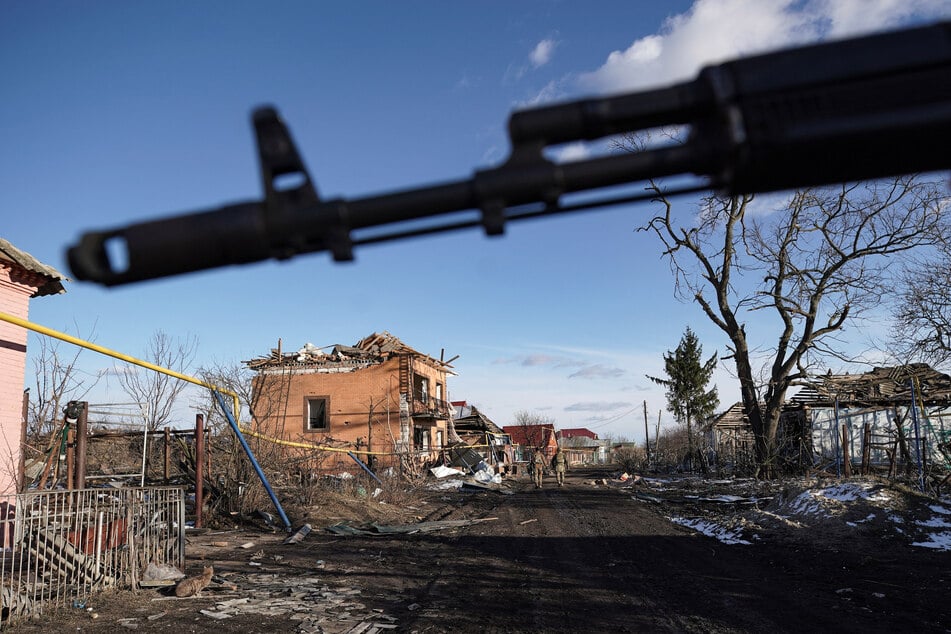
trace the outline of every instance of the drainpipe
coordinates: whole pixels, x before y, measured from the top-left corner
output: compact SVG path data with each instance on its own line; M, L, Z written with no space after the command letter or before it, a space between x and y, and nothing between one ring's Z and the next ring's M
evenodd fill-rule
M280 516L288 533L292 530L291 524L270 485L267 479L236 422L232 413L220 392L213 390L213 393L221 409L224 413L235 435L241 444L253 467Z

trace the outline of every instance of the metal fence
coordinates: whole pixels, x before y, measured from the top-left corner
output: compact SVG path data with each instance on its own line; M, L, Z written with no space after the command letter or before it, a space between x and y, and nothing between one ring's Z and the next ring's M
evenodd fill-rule
M93 594L105 588L137 588L147 567L169 565L184 570L184 490L176 487L114 488L32 492L0 497L0 628L55 608L68 607L82 608Z

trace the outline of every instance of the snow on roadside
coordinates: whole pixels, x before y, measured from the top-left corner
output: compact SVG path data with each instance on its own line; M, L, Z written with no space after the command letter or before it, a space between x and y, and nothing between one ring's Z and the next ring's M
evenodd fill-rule
M708 495L697 495L686 491L678 501L694 504L714 503L703 507L704 517L671 516L670 521L727 544L749 545L757 540L757 530L794 530L819 531L828 536L834 534L841 539L886 533L903 537L904 544L951 552L951 498L928 499L907 490L873 479L858 479L834 483L803 479L797 483L789 481L766 507L758 503L755 509L717 514L718 503L738 503L741 498L728 489ZM639 494L634 498L650 502L662 502L670 484L658 478L647 482L652 494Z
M697 518L691 518L671 517L670 519L673 523L690 528L704 535L715 538L722 543L748 545L752 543L742 538L740 531L734 530L710 520Z
M942 504L931 504L927 508L934 514L931 518L917 521L916 524L920 529L939 529L926 533L927 540L912 542L913 546L936 549L937 550L951 551L951 529L951 517L951 508L947 507Z

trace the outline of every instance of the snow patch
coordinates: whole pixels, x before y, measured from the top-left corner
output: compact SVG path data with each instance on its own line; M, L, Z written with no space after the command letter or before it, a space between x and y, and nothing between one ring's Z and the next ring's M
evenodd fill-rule
M706 536L712 537L723 543L730 544L735 544L748 545L752 543L742 538L740 531L733 530L708 520L697 518L691 518L671 517L671 521L676 524L690 528Z
M913 542L912 545L915 546L936 549L936 550L951 551L951 532L937 532L929 535L929 541L923 542Z

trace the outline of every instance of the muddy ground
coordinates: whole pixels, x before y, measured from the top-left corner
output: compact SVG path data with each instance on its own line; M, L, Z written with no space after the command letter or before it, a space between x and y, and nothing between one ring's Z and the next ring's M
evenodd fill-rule
M951 624L951 551L915 546L907 529L930 502L903 491L881 516L859 505L844 509L840 517L800 521L778 511L777 503L816 483L743 483L689 479L619 483L604 471L572 471L563 489L551 482L537 491L524 479L508 480L498 491L424 490L412 494L403 505L382 504L371 497L356 501L330 500L313 506L294 526L310 521L315 529L297 545L284 545L286 533L253 527L189 532L186 549L189 575L212 563L216 581L197 598L175 599L160 589L102 595L90 602L91 612L77 609L16 627L14 631L101 632L413 632L878 632L889 631L950 632ZM340 521L359 528L371 521L391 527L417 524L427 532L343 536L325 530ZM729 527L730 543L696 532L706 521ZM714 498L716 492L730 492L731 498Z

